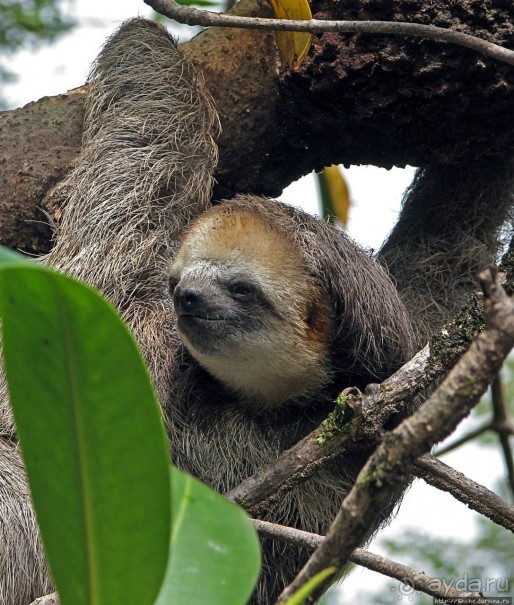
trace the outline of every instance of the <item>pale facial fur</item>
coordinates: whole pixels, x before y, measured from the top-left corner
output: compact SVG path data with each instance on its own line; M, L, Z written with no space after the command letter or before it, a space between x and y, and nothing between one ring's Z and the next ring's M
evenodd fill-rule
M326 380L327 337L330 321L327 310L320 330L319 314L320 294L302 265L302 255L294 242L286 240L261 216L223 206L214 208L193 225L184 238L170 271L180 338L198 363L230 389L240 394L248 401L263 406L276 405L321 386ZM195 311L186 310L188 292L195 298Z

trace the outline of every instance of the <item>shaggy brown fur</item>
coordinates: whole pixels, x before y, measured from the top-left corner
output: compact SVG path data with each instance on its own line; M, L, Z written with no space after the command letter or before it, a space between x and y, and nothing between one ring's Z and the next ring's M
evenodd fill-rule
M208 207L217 150L212 138L217 128L217 116L199 76L183 58L162 27L140 19L128 22L107 44L94 66L87 100L83 149L76 168L62 187L67 198L63 222L56 235L56 246L43 261L97 287L119 308L143 350L160 397L172 447L172 457L178 466L196 475L220 491L229 490L313 429L329 410L334 397L342 388L384 379L413 353L413 337L407 314L384 270L351 242L344 234L319 220L281 204L247 196L226 203L232 212L260 215L278 237L290 243L299 278L320 294L318 318L326 366L318 386L270 407L256 408L208 374L192 357L177 336L170 297L166 292L168 271L179 237L190 221ZM51 589L14 440L14 431L3 384L0 417L2 433L0 465L0 602L4 605L23 605ZM268 519L316 532L325 531L363 460L363 456L345 457L297 488L269 511ZM262 605L270 604L306 558L293 547L266 541L263 577L252 603ZM390 513L389 509L377 517L377 524ZM273 260L278 270L284 261L280 257Z
M418 171L413 182L405 193L400 219L380 252L396 282L400 295L410 312L420 343L425 344L438 328L455 313L471 291L477 288L477 275L486 265L496 262L502 236L502 228L511 215L514 198L514 173L512 159L505 162L480 166L465 162L459 166L432 166Z

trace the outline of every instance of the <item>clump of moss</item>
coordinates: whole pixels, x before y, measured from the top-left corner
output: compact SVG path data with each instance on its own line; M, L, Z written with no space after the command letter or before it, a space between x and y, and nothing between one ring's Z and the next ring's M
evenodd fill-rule
M444 325L433 337L431 343L431 357L430 364L440 363L447 367L453 366L457 361L467 350L472 342L485 327L482 298L477 294L473 294L461 308L456 317L448 321Z
M335 402L335 407L321 425L319 429L319 433L316 437L316 440L319 445L323 445L328 441L336 434L349 431L351 429L355 415L355 410L348 400L347 396L342 392L337 398Z

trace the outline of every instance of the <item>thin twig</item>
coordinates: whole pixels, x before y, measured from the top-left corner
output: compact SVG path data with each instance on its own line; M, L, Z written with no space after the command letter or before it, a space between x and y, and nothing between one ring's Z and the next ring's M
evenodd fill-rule
M369 459L343 503L325 539L290 585L280 595L276 605L282 605L301 587L320 571L331 566L341 569L346 565L353 550L361 544L368 534L377 510L384 510L404 483L410 472L416 458L429 451L431 446L449 434L477 403L498 371L514 344L514 303L506 294L497 281L497 273L492 267L481 273L480 277L485 299L485 313L488 327L483 331L434 393L416 412L385 437L383 442ZM324 583L304 602L312 604L328 585Z
M418 458L413 469L413 474L432 486L449 493L457 499L496 523L514 532L514 506L510 505L485 487L475 482L456 470L445 464L433 456L427 454Z
M456 590L443 584L441 580L428 577L425 573L406 566L360 548L356 548L349 559L353 563L397 580L403 584L437 598L463 598L480 597L479 593ZM260 536L280 541L311 550L317 548L325 537L293 528L253 519L254 524Z
M445 455L489 430L497 432L506 465L508 482L512 494L514 497L514 459L509 437L514 434L514 423L508 414L504 399L501 379L501 375L497 375L491 386L492 395L491 395L494 417L450 444L436 451L434 455L438 457Z
M374 21L332 21L312 19L295 21L282 19L256 18L222 14L177 4L174 0L144 0L146 4L162 15L181 23L192 25L227 27L250 29L284 31L294 31L314 33L332 32L345 33L361 33L416 36L466 47L514 66L514 51L505 48L498 45L465 33L435 26L404 22Z
M508 482L510 487L511 493L514 498L514 465L513 454L509 438L513 433L512 419L509 417L503 394L502 384L500 375L498 375L493 382L491 386L492 402L494 418L493 423L493 428L498 435L506 466Z
M493 424L492 420L489 420L474 430L466 434L453 442L442 448L437 450L434 455L438 457L442 456L454 450L477 437L492 428Z

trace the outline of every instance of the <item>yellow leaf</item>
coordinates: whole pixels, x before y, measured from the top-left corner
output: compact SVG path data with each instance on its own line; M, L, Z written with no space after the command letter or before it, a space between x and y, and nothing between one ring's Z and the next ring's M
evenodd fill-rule
M326 168L318 176L318 180L320 188L324 216L334 216L340 220L343 225L347 225L350 202L349 191L345 180L338 165L333 165Z
M281 32L276 32L276 38L280 56L283 67L288 66L291 68L298 66L302 63L310 48L312 39L312 34L303 32ZM311 20L312 16L308 0L267 0L273 9L275 17L279 19L298 20Z

